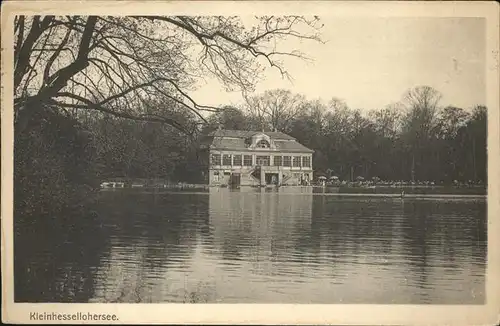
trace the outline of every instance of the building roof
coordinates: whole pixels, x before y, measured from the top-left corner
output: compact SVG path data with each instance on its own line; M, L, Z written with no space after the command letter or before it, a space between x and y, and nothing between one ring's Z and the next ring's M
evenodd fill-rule
M209 141L211 149L244 151L248 149L245 140L250 137L256 134L263 133L271 138L274 142L276 146L276 151L294 153L312 153L314 151L297 142L295 138L281 132L265 132L251 131L229 130L218 130L209 134L210 139Z
M275 143L278 151L285 152L305 152L312 153L315 151L311 149L310 149L294 140L295 141L282 141L276 140Z
M284 133L280 132L269 132L253 131L235 130L231 130L222 129L211 132L207 135L217 137L241 138L245 139L251 137L256 134L263 133L267 135L271 138L275 140L295 140L295 138Z

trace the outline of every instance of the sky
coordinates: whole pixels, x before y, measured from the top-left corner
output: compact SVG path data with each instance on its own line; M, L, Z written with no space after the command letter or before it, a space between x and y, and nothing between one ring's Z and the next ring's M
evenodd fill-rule
M359 109L363 111L382 108L401 99L407 89L420 85L430 86L442 93L441 105L451 105L467 109L479 104L486 104L486 55L485 18L453 18L341 17L320 17L324 24L321 37L327 43L287 41L286 47L298 49L314 61L310 62L288 57L284 62L285 68L292 77L292 81L282 78L277 70L267 69L256 89L257 94L269 89L282 88L305 95L309 99L320 99L327 101L334 97L342 99L352 108ZM209 81L201 85L193 95L198 102L216 106L230 104L237 105L243 100L239 92L227 92L215 82Z

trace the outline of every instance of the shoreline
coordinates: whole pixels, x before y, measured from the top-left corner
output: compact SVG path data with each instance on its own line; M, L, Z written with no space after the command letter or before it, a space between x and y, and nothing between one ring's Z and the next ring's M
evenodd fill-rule
M246 186L241 186L237 188L225 187L202 184L175 184L177 185L151 186L119 187L115 188L101 188L99 192L134 191L138 191L144 193L177 193L181 194L187 191L200 194L209 193L210 188L232 191L243 191L250 190L270 192L276 192L282 189L293 189L297 190L297 194L301 194L301 189L306 190L313 195L319 195L343 197L370 197L403 199L406 198L475 198L487 198L487 189L475 187L468 188L446 187L444 186L404 188L404 195L401 194L401 188L387 187L377 187L373 188L357 187L333 187L311 186L283 186L279 187L271 186L264 187ZM283 194L295 194L295 192L283 192Z
M404 189L441 189L445 188L462 189L486 189L486 186L463 186L459 187L450 185L435 185L433 186L417 185L389 186L385 185L365 187L363 186L337 186L305 185L281 185L280 188L298 188L303 187L331 189L339 188L342 189L362 189L366 190L379 189L391 189L395 190ZM131 186L111 187L101 187L101 189L118 188L157 188L161 189L170 188L233 188L227 185L192 184L183 183L177 184L160 184L156 185L136 184L132 184ZM276 185L259 185L255 186L251 185L241 185L237 187L248 188L276 188ZM108 182L111 183L124 183L122 182Z

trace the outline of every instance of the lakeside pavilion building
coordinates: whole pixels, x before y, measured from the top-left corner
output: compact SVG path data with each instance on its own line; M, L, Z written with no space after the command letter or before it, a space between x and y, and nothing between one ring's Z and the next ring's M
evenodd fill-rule
M294 138L281 132L263 132L219 129L207 135L203 142L206 156L208 156L208 177L206 181L211 185L253 186L274 185L309 185L313 178L312 155L314 151L302 145Z

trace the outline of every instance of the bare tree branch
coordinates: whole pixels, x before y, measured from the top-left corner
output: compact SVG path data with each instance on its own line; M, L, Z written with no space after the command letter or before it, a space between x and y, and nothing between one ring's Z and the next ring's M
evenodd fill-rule
M278 57L288 56L303 58L302 54L294 50L279 49L275 41L291 37L318 40L316 20L298 16L278 17L256 17L255 26L244 26L239 17L193 17L189 16L166 17L158 16L116 17L75 16L55 17L38 17L17 17L16 24L15 110L28 115L26 108L36 109L37 104L49 103L54 106L54 101L66 107L99 111L114 110L119 114L137 118L146 107L149 114L161 116L172 113L160 103L170 103L178 109L182 108L198 121L205 121L201 111L217 112L218 108L197 103L190 94L199 80L207 76L214 76L229 90L239 88L246 92L252 90L263 68L257 58L264 58L270 66L278 68L282 74L287 75ZM297 31L299 25L309 28L310 34ZM158 103L157 107L147 103Z

